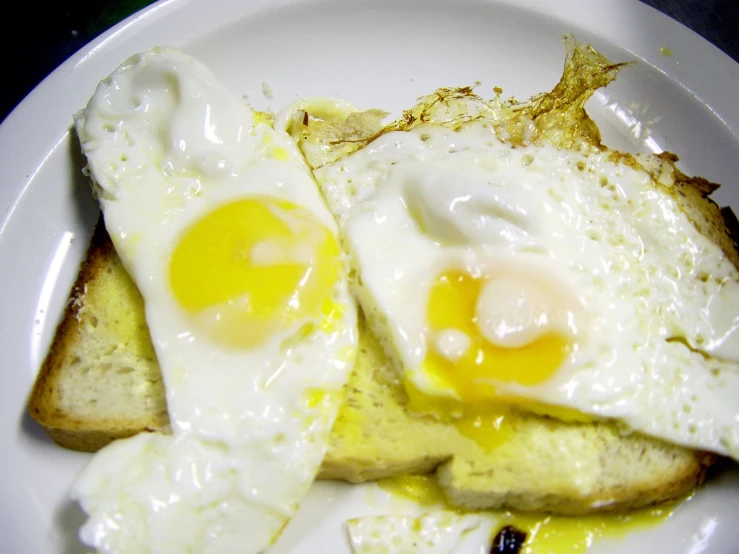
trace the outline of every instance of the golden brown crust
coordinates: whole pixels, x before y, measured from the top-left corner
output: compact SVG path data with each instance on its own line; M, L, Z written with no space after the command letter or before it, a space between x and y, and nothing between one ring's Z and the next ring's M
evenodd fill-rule
M81 425L72 415L60 409L58 405L60 381L65 365L69 364L74 346L80 341L79 315L83 305L83 297L86 286L107 265L113 246L106 232L101 218L95 228L90 244L65 308L63 316L56 329L54 337L45 359L40 369L30 396L28 405L29 413L39 424L48 429L58 428L71 430Z
M51 439L60 446L75 451L94 453L106 446L115 440L129 437L147 430L146 428L134 429L129 427L121 430L117 430L101 426L100 429L87 428L81 429L46 427L44 428ZM57 425L62 425L61 422L56 422Z
M123 269L101 218L94 231L87 253L69 297L62 319L58 325L50 348L38 374L28 402L29 413L59 445L76 450L95 451L116 439L130 436L142 431L160 429L169 425L159 371L150 344L122 344L122 350L130 350L137 356L132 359L142 368L141 375L153 382L149 384L153 400L144 408L123 406L118 412L102 411L88 406L94 402L109 403L115 393L106 393L104 379L111 376L120 384L124 382L113 374L117 369L114 362L103 368L105 361L100 359L107 351L114 350L121 339L112 331L106 336L102 329L96 329L99 307L96 300L90 301L88 297L91 291L105 295L97 290L111 281L119 298L110 298L128 306L132 313L138 308L130 299L138 293ZM72 389L81 383L91 390L83 397L77 398L78 391ZM101 343L97 350L85 346L93 344L99 339ZM93 353L88 360L79 359L89 352Z
M736 218L729 207L721 208L708 196L718 189L719 185L700 177L690 177L675 168L675 182L678 202L683 210L689 217L698 231L718 245L734 266L739 267L739 253L735 236L737 228L728 226L736 222Z

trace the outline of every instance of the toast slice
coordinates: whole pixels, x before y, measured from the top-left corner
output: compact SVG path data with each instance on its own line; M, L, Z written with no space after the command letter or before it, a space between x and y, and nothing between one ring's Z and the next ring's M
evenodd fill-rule
M430 417L411 416L406 409L406 394L380 344L366 328L360 326L359 355L337 420L332 431L319 478L360 482L411 473L434 472L450 504L470 509L502 508L531 512L548 512L566 515L584 515L599 512L624 512L685 495L703 481L706 470L716 459L713 455L688 449L634 433L628 435L616 424L604 421L587 423L565 422L538 415L520 413L508 417L502 435L489 450L463 435L454 427Z
M30 415L43 426L54 441L64 447L79 451L94 452L116 439L133 435L139 432L165 429L169 422L162 378L146 324L142 297L123 266L106 231L101 217L97 225L49 351L39 371L29 401Z
M453 427L432 419L414 416L405 409L406 396L378 342L362 324L358 360L346 389L346 397L333 430L319 478L358 482L412 473L435 472L451 503L473 509L494 508L573 514L627 510L679 497L701 483L714 456L633 434L624 437L613 423L568 423L534 415L516 416L503 441L488 451ZM60 446L92 453L113 440L145 431L167 431L168 421L163 385L145 321L141 297L118 258L101 220L98 224L63 317L29 398L29 412Z

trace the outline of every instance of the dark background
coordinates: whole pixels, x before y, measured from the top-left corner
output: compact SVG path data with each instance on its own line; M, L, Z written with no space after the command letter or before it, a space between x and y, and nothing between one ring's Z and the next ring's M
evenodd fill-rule
M0 82L0 122L40 82L59 65L70 56L104 31L134 12L150 4L152 0L70 0L61 2L43 3L26 1L12 4L16 12L12 15L6 14L0 40L5 59L2 65L3 76ZM647 4L660 10L700 34L739 62L739 0L642 0Z

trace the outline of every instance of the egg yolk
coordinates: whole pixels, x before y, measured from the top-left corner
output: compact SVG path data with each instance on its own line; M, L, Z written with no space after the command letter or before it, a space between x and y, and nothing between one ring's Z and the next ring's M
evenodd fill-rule
M513 383L526 386L538 385L550 379L558 370L573 348L573 335L552 322L554 312L561 309L555 303L548 307L550 293L534 278L517 274L506 280L513 287L491 278L475 278L460 272L446 272L437 277L431 289L427 305L428 347L422 370L432 385L422 390L408 381L406 385L411 410L453 420L462 433L490 449L506 437L505 420L513 411L522 409L565 419L581 420L573 410L546 406L510 396L504 396L498 390L501 383ZM499 286L506 297L498 303L509 305L501 307L495 303L497 296L484 289ZM497 313L494 324L482 320L489 313ZM485 296L494 300L493 305L482 304ZM539 299L532 303L526 297ZM488 311L481 314L481 305ZM513 316L506 319L507 310ZM443 391L439 395L428 391ZM559 319L569 320L567 314Z
M526 532L527 537L520 554L572 554L589 551L592 545L604 539L616 540L625 538L629 533L641 531L660 525L672 517L681 500L668 502L655 507L644 508L624 514L600 514L576 517L536 515L508 514L507 523Z
M304 208L288 201L262 196L255 196L228 203L213 210L194 223L182 236L171 257L169 274L171 289L177 301L192 318L195 325L216 342L237 348L253 348L265 343L269 338L302 322L311 323L330 316L334 309L332 297L340 266L339 248L333 233Z
M682 502L689 501L690 496L682 499L664 503L659 506L639 509L625 514L597 514L585 516L556 516L544 514L515 514L508 512L489 512L497 521L492 534L496 534L504 526L511 525L527 534L520 554L570 554L589 551L592 545L603 539L622 539L629 533L648 529L663 523L671 517ZM443 508L464 512L465 510L449 503L436 477L427 475L402 475L379 480L378 484L380 488L395 497L413 501L427 508Z
M454 389L460 398L467 403L496 396L495 382L517 383L523 385L536 385L546 381L555 373L567 356L570 346L570 339L556 330L546 330L528 343L517 347L500 346L492 343L483 336L478 325L478 301L485 281L460 273L446 273L438 277L430 292L427 316L431 333L445 332L450 329L462 333L468 343L457 359L450 359L434 347L430 348L424 366L426 373L435 377L441 382Z

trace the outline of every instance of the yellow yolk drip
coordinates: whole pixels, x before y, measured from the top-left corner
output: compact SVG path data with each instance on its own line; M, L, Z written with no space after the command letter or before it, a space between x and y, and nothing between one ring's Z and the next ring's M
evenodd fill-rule
M394 496L409 499L426 507L430 507L438 505L442 505L446 506L446 498L438 483L434 477L427 475L398 475L398 476L380 479L377 484L384 490Z
M638 510L625 514L608 514L574 517L541 515L537 514L512 514L508 512L479 512L496 518L490 542L499 530L506 525L512 525L528 535L520 554L573 554L588 551L589 547L602 539L621 539L631 532L642 530L661 524L670 518L680 503L687 499L681 499L655 507ZM465 510L449 505L443 492L435 477L430 475L403 475L384 479L377 482L381 488L395 497L411 500L427 508L451 509L462 512Z
M592 545L603 539L622 539L631 532L647 529L665 522L672 516L680 501L673 501L655 507L638 510L625 514L607 514L575 517L528 515L508 515L497 529L507 524L527 532L527 540L519 554L571 554L587 552Z
M515 409L529 409L538 413L570 420L582 420L574 410L545 406L499 394L496 385L501 382L532 386L545 382L553 376L570 352L570 339L562 334L554 331L545 332L526 345L514 348L499 346L491 343L480 333L476 314L478 298L486 280L473 278L464 273L449 273L440 275L432 287L428 303L427 318L432 338L423 365L423 373L431 380L434 390L454 392L453 396L427 394L408 381L405 386L409 397L409 409L420 413L431 414L454 423L461 432L487 449L492 449L506 439L510 432L509 420ZM463 333L469 340L469 346L456 360L447 359L433 344L433 334L450 330Z
M215 341L235 348L252 348L261 345L274 334L288 329L297 322L319 320L333 313L331 300L340 265L338 244L332 233L307 210L293 203L268 197L255 196L228 203L210 212L193 224L184 234L173 252L170 264L170 285L175 298L201 328Z
M512 433L512 421L516 416L515 412L507 401L499 401L466 405L454 397L428 395L416 388L411 381L406 381L405 387L408 398L408 405L411 410L420 413L433 415L456 427L461 434L468 437L487 450L491 450L504 442Z
M494 406L487 408L477 407L471 410L466 411L462 417L453 423L461 434L476 442L481 447L489 451L500 445L509 439L513 433L513 421L516 416L511 410L501 406Z

